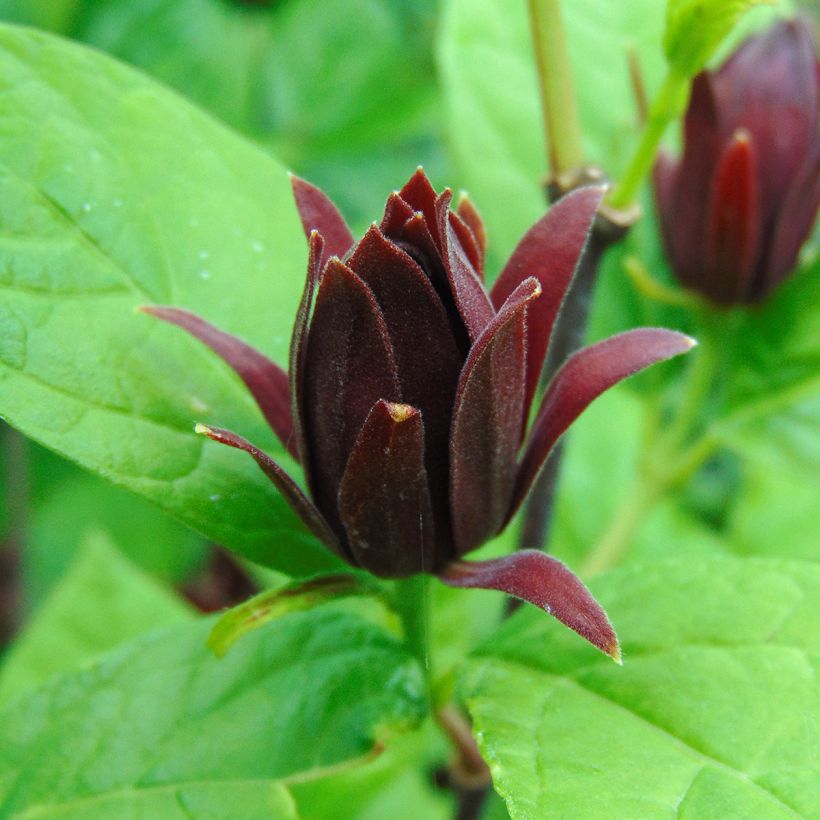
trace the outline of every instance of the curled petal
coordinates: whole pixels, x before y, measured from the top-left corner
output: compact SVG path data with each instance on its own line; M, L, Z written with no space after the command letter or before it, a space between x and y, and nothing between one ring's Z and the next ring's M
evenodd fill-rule
M449 221L455 235L463 249L469 263L478 275L479 279L483 281L483 255L471 230L458 214L451 211L448 215Z
M438 198L436 202L439 241L449 283L457 308L471 340L475 342L493 318L495 311L477 272L471 263L452 225L449 207L452 194L446 189Z
M420 411L406 404L395 404L380 400L374 405L363 426L349 459L339 490L339 513L348 536L348 545L356 563L379 577L400 578L431 569L435 558L433 513L424 461L424 430Z
M512 517L526 496L552 448L568 427L596 397L618 382L650 365L686 352L697 343L689 337L674 331L656 328L639 328L609 338L581 350L570 356L551 382L544 396L518 468L512 501L507 519Z
M519 285L473 347L463 368L456 394L450 440L450 505L457 556L475 548L497 532L505 520L515 476L515 459L520 440L525 384L525 320L527 306L541 293L537 279L529 278Z
M483 221L477 209L472 201L466 193L461 193L457 208L457 213L460 218L470 230L475 241L479 254L479 273L482 273L486 254L486 248L487 244L486 233Z
M318 506L334 528L338 525L337 490L349 456L360 430L374 403L379 399L401 401L401 392L397 375L394 354L383 315L371 290L351 269L334 257L327 263L319 286L306 344L305 367L305 412L311 451L314 496Z
M321 261L323 256L324 242L318 231L311 231L309 238L309 255L305 285L298 309L291 338L289 362L289 376L294 435L309 487L313 487L311 464L306 429L304 392L305 339L315 294L321 271Z
M261 450L240 436L225 429L198 424L195 429L197 433L204 435L215 441L243 451L251 455L258 465L280 492L287 502L311 532L330 549L345 560L349 560L321 513L305 495L294 481L280 466Z
M291 455L296 459L300 459L293 423L288 375L275 363L258 351L231 334L225 333L191 312L177 308L161 306L143 306L141 311L182 328L205 344L225 361L239 376L252 394L268 423Z
M332 256L343 258L354 244L354 239L343 217L332 201L318 187L292 174L291 180L294 197L306 236L309 238L312 231L317 230L321 235L325 244L322 265Z
M480 562L455 561L444 568L439 577L447 586L498 590L532 604L546 611L617 662L621 663L620 647L616 634L604 611L581 581L560 561L538 550L524 550L497 559Z
M526 335L527 365L525 419L537 388L554 323L583 251L604 191L599 187L586 187L570 193L553 206L525 235L517 246L492 290L492 301L496 308L500 307L522 280L534 276L540 283L542 295L528 310Z

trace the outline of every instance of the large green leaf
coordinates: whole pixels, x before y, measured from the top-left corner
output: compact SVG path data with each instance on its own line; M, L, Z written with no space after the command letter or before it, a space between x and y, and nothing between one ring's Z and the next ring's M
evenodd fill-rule
M820 808L817 718L819 703L816 676L820 645L820 567L805 563L726 558L710 560L657 562L604 575L591 585L619 632L626 662L622 669L599 659L583 642L536 611L522 611L476 654L465 680L465 690L483 751L513 818L604 817L620 818L719 817L790 818L816 816Z
M130 563L100 534L87 539L68 572L13 646L0 669L0 703L26 689L44 682L54 675L78 665L152 629L173 625L190 617L192 612L182 601Z
M215 788L223 782L298 779L321 776L331 767L362 758L392 731L413 727L424 715L427 707L421 670L396 639L379 627L349 612L325 610L288 616L271 628L251 634L223 660L218 660L204 647L211 619L148 635L111 653L83 669L60 676L34 692L13 700L0 713L0 816L10 817L38 808L41 814L83 801L147 800L160 789L178 793L198 784ZM137 815L136 801L127 810Z
M258 561L289 572L305 572L334 564L249 459L192 434L196 419L231 427L254 439L290 465L240 381L209 352L177 330L134 311L139 304L161 302L189 307L283 362L303 276L305 247L283 169L262 153L155 83L99 54L30 30L0 28L1 117L4 124L0 138L0 413L27 434L110 479L137 492L216 540Z

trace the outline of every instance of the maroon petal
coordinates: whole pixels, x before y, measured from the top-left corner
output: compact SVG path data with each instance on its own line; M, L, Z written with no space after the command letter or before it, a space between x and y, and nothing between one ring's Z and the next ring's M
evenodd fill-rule
M472 201L466 193L461 193L457 208L457 214L470 230L472 234L479 252L479 273L482 273L486 254L486 248L487 244L486 233L483 221L478 211Z
M423 169L420 166L399 193L400 198L409 205L412 210L423 214L435 241L439 244L440 240L437 231L436 208L436 192Z
M401 238L402 229L406 222L413 217L414 211L401 197L398 193L394 192L389 195L385 208L383 219L380 227L383 233L393 239L397 239Z
M306 431L306 424L304 394L305 338L316 289L319 280L324 246L324 242L318 231L312 231L309 236L309 255L306 280L301 300L297 312L290 344L289 371L291 404L295 440L309 487L313 487L310 455Z
M219 330L209 323L189 311L166 306L143 306L140 310L183 329L205 344L225 361L239 376L248 388L274 432L293 457L299 460L299 453L294 433L288 376L280 367L258 351L234 336Z
M521 283L502 307L470 352L461 374L454 404L450 446L450 499L456 554L461 555L475 548L497 532L505 518L515 477L515 459L520 440L525 386L525 325L527 305L540 294L540 286L534 277Z
M684 284L697 287L703 272L705 221L704 192L709 190L714 168L720 149L720 139L718 118L711 76L707 73L700 73L693 82L690 100L685 119L684 151L679 168L677 189L673 212L674 225L672 246L670 255L675 261L677 274Z
M436 201L437 222L442 254L450 287L457 308L471 340L475 342L490 323L495 313L493 306L477 272L471 263L457 235L449 218L449 207L452 194L449 190L445 190Z
M454 587L488 589L498 590L528 602L546 611L620 664L621 654L617 636L603 609L580 580L560 561L538 550L524 550L497 559L480 562L456 561L447 566L438 576L444 583Z
M249 453L310 531L330 549L345 560L349 560L322 514L305 495L289 475L264 452L240 436L225 429L198 424L195 429L197 433L205 435L215 441Z
M378 399L401 401L401 392L396 373L395 359L383 315L371 291L353 271L336 258L331 258L324 270L316 299L316 304L308 332L305 362L305 409L314 480L313 491L317 504L334 528L339 521L336 506L338 485L359 432L371 408Z
M436 503L436 520L442 522L447 520L448 455L447 446L451 413L462 361L445 309L429 279L408 254L384 237L379 228L373 225L360 242L348 262L350 267L372 291L382 311L395 356L403 401L420 409L423 417L427 450L426 461L433 498ZM436 533L441 538L449 538L449 532Z
M460 244L470 264L477 274L480 280L483 281L483 255L471 230L459 215L450 211L448 215L449 221L454 233Z
M527 372L524 414L526 418L539 381L553 326L565 294L571 282L603 195L603 187L585 187L565 196L546 213L522 238L506 265L492 291L492 301L496 308L500 307L522 280L530 276L536 277L541 285L542 295L528 310L526 339L527 357Z
M674 230L674 201L679 169L679 164L665 149L661 149L658 154L653 171L653 178L657 213L664 242L666 248L671 249ZM671 258L669 262L675 262Z
M779 214L771 243L770 255L762 284L761 297L772 289L794 268L800 248L810 233L820 205L820 140L818 140L808 158L796 176L785 198Z
M332 256L343 258L354 244L354 238L343 217L332 201L319 188L292 174L291 180L294 197L306 236L309 237L313 230L319 231L325 243L323 263Z
M513 498L507 519L512 517L526 496L553 446L570 425L596 397L618 382L650 365L688 351L697 343L689 337L674 331L656 328L639 328L609 338L579 351L572 355L553 378L544 396L518 468Z
M748 132L742 130L735 133L718 164L708 207L706 246L708 265L703 274L709 278L703 288L715 302L729 304L749 300L753 286L752 280L760 239L760 216L757 162L751 136Z
M400 578L431 569L435 561L433 513L424 462L424 430L420 411L406 404L395 404L380 400L373 407L364 424L351 454L341 482L339 494L339 512L347 533L349 549L357 563L379 577Z

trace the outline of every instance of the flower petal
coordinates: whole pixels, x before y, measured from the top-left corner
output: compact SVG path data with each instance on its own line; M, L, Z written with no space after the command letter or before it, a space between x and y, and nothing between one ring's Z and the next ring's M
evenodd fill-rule
M450 446L450 499L456 554L461 555L475 548L497 532L505 518L515 477L515 461L522 428L526 364L525 359L525 325L527 305L540 294L540 286L534 277L521 282L471 350L461 374L454 404Z
M248 388L261 410L265 418L279 439L293 457L299 461L299 454L293 424L288 376L277 364L233 335L221 331L203 319L186 310L163 306L144 306L139 310L183 329L206 345L224 360L239 376Z
M338 485L359 432L372 406L380 398L399 402L402 398L397 376L393 350L382 313L371 291L351 269L334 257L327 263L318 290L315 307L308 332L305 362L305 412L312 459L313 493L318 506L334 528L340 523L336 506Z
M324 247L324 242L320 234L314 230L309 234L309 254L305 286L297 312L291 339L289 361L289 378L294 435L309 488L313 488L311 464L306 428L304 391L305 340L316 289L319 280Z
M483 282L483 255L471 230L458 214L450 211L448 215L449 221L454 233L462 247L467 259L480 280Z
M413 211L422 212L434 239L438 244L439 238L437 231L436 210L436 192L423 169L419 167L404 186L399 193L400 198L409 205Z
M757 166L757 161L751 135L743 129L734 134L719 161L707 207L706 250L708 265L704 272L703 290L718 304L729 304L750 300L756 288L754 277L760 239L760 208Z
M438 576L445 584L455 587L498 590L537 606L553 616L620 664L621 655L617 636L605 612L582 582L560 561L538 550L524 550L497 559L480 562L456 561L447 566Z
M706 219L703 201L705 191L709 190L714 169L720 149L719 123L716 106L712 79L708 73L700 73L693 81L689 104L685 119L684 151L680 162L673 214L673 240L670 250L670 255L674 262L677 275L685 285L697 288L703 274L704 244Z
M444 307L429 279L411 257L389 240L373 225L359 243L347 264L372 291L384 317L395 356L403 401L419 409L424 420L426 451L425 460L436 510L436 520L442 523L449 520L447 509L449 425L462 359ZM441 525L436 536L451 543L450 535Z
M763 279L761 296L766 295L794 268L800 248L810 233L820 206L820 139L815 144L806 161L797 174L785 198L778 216L773 235L770 240L771 246L769 257Z
M414 212L412 207L401 198L400 194L394 192L389 195L380 227L383 233L392 239L396 240L401 238L402 229L406 222L413 217Z
M316 186L292 174L291 181L294 197L306 236L310 236L311 231L318 230L325 243L323 263L332 256L343 258L354 244L354 238L343 217L333 202Z
M512 517L526 496L553 446L570 425L596 397L618 382L650 365L688 351L697 343L689 337L674 331L656 328L638 328L609 338L581 350L570 356L551 382L543 398L518 468L513 496L507 519Z
M674 221L674 204L679 171L679 163L665 149L661 148L658 153L653 172L653 179L657 214L666 249L671 248L675 226Z
M373 407L364 424L348 461L339 489L339 512L347 533L349 549L358 564L379 577L400 578L431 569L435 561L433 512L424 461L424 429L420 412L407 404L395 404L380 400Z
M461 193L457 208L457 214L470 230L475 241L479 254L479 273L483 273L483 269L487 244L486 233L483 221L477 209L472 201L466 193Z
M471 263L463 247L449 218L450 212L449 208L452 195L449 190L445 190L436 201L437 228L441 250L450 288L457 308L471 340L475 342L490 323L495 313L493 306L477 272Z
M195 429L197 433L205 435L215 441L235 448L250 454L310 531L332 551L349 562L349 557L345 553L324 517L288 474L265 453L242 437L230 431L220 428L197 424Z
M603 195L603 187L586 187L573 192L559 200L525 235L517 246L492 290L492 301L496 308L500 307L522 280L530 276L536 277L541 285L542 295L528 310L526 339L527 359L527 372L524 414L526 418L540 379L553 325L582 253Z

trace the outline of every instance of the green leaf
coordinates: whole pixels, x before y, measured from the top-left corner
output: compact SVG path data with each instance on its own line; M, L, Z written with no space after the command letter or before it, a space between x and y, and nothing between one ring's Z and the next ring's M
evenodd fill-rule
M192 612L182 601L127 561L102 534L87 538L69 571L15 643L0 670L0 703L26 689L44 682L54 675L85 662L149 630L186 621Z
M142 788L138 790L66 801L58 805L50 804L36 805L11 815L9 820L122 820L126 818L159 818L163 820L223 820L227 817L236 817L245 820L298 820L296 808L287 788L278 783L262 780L233 780Z
M176 329L134 312L137 305L155 302L187 307L284 363L290 329L303 281L306 250L284 170L267 156L155 83L99 54L30 30L0 27L0 69L4 85L0 114L6 125L0 138L0 379L0 413L23 432L94 471L146 497L211 538L256 561L292 573L313 572L338 565L307 531L250 459L192 434L197 420L237 429L292 467L239 380L214 355Z
M370 575L349 573L318 576L285 584L274 589L266 590L223 613L216 622L208 639L208 646L218 656L223 656L241 637L290 613L307 610L345 597L369 595L379 597L385 593Z
M757 5L772 5L775 0L667 0L666 27L663 40L664 50L671 67L684 76L691 77L701 70L731 32L737 22L748 10Z
M283 617L275 629L254 632L221 661L213 657L204 644L213 621L209 619L148 635L107 655L85 669L60 676L34 692L16 699L0 712L0 815L13 817L36 807L54 809L77 801L149 796L157 789L180 790L195 785L236 781L306 779L327 774L327 769L360 760L392 732L412 728L424 717L427 706L421 671L396 638L356 615L328 608Z
M378 758L366 765L310 782L293 784L292 791L301 820L383 820L390 817L401 818L409 816L431 820L447 820L453 816L453 802L451 792L436 788L430 773L447 760L450 753L447 742L429 721L421 731L396 737Z
M66 473L38 493L39 498L33 503L23 559L25 605L30 612L66 572L90 529L106 532L123 553L140 568L158 577L176 582L184 581L201 565L206 556L205 544L197 534L173 520L156 507L137 496L76 468L72 464L61 465ZM35 462L36 468L50 468L58 459L50 453L46 461L41 452ZM51 478L51 474L40 477L42 483Z
M820 645L820 567L802 562L726 559L660 562L618 571L595 580L590 586L615 623L624 648L623 669L601 660L577 638L534 611L522 611L476 654L465 679L465 693L484 755L513 818L602 817L727 817L786 818L815 816L820 809L818 739L814 720L819 704L816 676Z

